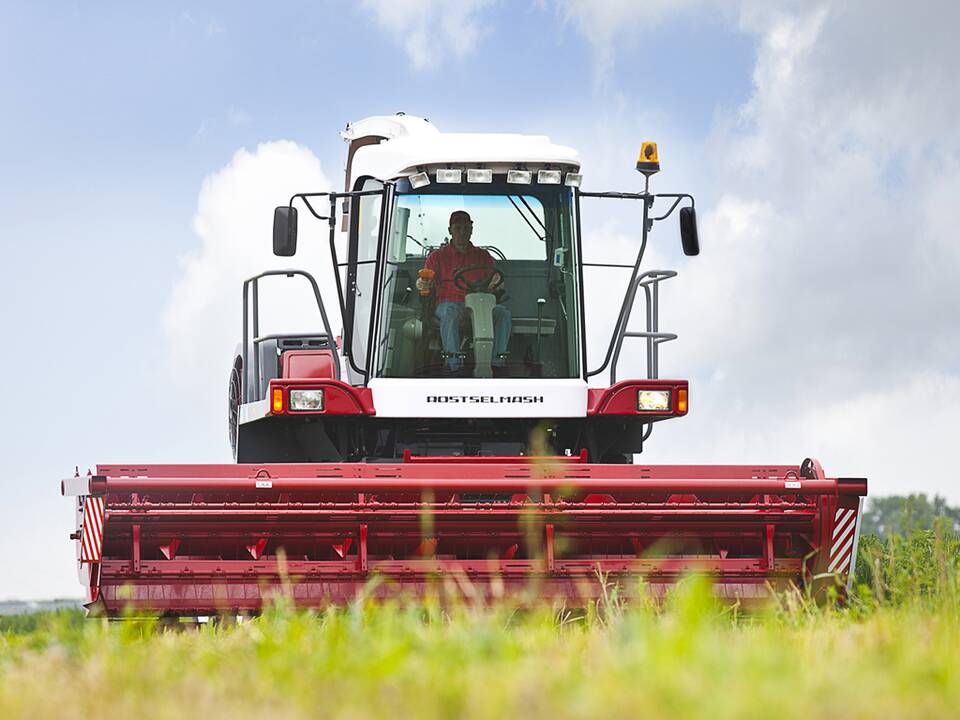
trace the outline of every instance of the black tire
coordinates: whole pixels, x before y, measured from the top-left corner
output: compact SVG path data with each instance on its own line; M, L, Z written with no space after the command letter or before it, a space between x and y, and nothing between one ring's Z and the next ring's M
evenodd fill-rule
M233 364L228 385L228 433L233 457L236 462L238 451L239 409L241 402L242 380L242 359L238 357Z

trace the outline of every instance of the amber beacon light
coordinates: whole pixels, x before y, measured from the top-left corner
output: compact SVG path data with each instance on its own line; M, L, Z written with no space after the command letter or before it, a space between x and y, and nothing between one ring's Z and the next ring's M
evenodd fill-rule
M641 146L640 153L636 165L636 169L643 174L649 176L658 172L660 169L657 146L656 142L644 141Z

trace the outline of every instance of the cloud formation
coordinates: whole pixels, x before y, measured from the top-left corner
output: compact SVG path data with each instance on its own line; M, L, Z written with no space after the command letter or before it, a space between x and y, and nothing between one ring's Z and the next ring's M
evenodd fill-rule
M483 11L493 4L493 0L459 0L453 3L442 0L363 0L362 7L372 14L379 26L393 37L399 38L402 46L415 69L421 70L440 66L450 55L460 61L474 50L485 29L482 17Z
M955 289L960 267L956 228L960 226L960 123L959 50L948 29L960 21L960 8L939 8L934 19L923 12L883 13L867 2L821 5L742 2L734 19L740 31L756 35L758 48L751 97L716 120L708 146L725 150L705 154L701 165L718 197L701 211L702 256L681 264L681 278L665 295L661 328L680 332L680 342L663 348L661 366L692 378L692 416L657 430L645 458L718 462L798 460L803 452L820 456L830 472L871 476L873 492L939 491L957 501L960 491L938 468L950 463L950 440L944 427L960 427L960 326L960 296ZM608 55L625 50L624 39L650 25L629 3L579 3L561 3L582 35L595 44L601 71Z
M328 258L326 224L311 220L302 208L298 252L296 258L276 258L272 253L272 220L274 207L285 203L296 192L321 192L329 189L329 182L313 152L288 140L259 144L254 151L239 149L225 167L204 179L192 226L201 243L197 251L181 259L182 270L164 311L163 323L168 342L168 357L175 381L196 401L195 412L209 419L225 418L225 390L233 353L242 333L242 282L269 268L299 267L311 271L320 284L335 333L339 327L339 315ZM322 328L311 291L301 279L266 278L261 285L261 333ZM223 383L211 386L207 380L211 375L211 367L222 367Z
M704 0L648 0L641 2L634 0L556 0L555 6L562 23L573 25L591 44L594 55L594 78L598 86L605 86L611 78L615 65L617 47L633 45L650 32L655 31L666 18L691 11L709 3Z

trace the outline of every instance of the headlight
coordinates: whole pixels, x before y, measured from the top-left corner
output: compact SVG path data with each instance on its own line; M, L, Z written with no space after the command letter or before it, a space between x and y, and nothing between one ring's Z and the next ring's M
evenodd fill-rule
M638 402L637 400L638 411L644 412L655 411L669 411L671 395L670 390L640 390L638 393Z
M291 389L289 392L289 408L293 411L322 411L324 406L324 391L321 389Z

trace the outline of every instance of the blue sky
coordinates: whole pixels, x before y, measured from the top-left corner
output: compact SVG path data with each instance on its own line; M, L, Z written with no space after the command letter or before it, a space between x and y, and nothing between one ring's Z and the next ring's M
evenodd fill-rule
M908 18L881 3L631 2L535 1L243 3L164 4L6 2L0 10L0 236L8 273L0 318L10 344L0 362L12 399L0 424L5 463L0 549L6 568L0 599L74 594L71 504L57 493L59 477L102 461L201 462L228 459L222 405L229 357L214 356L184 372L184 341L206 353L205 339L234 321L215 303L178 316L198 263L214 274L225 253L269 264L269 235L228 237L222 217L269 226L269 208L285 199L283 168L297 167L292 176L342 184L343 144L336 133L350 120L402 111L430 118L441 130L541 133L580 150L591 189L636 189L633 161L641 139L658 139L664 164L658 187L697 194L704 254L687 264L669 232L652 250L651 261L682 269L663 310L682 338L660 361L674 375L691 378L692 414L650 446L648 461L796 462L812 454L837 474L870 476L877 492L937 491L960 502L960 491L936 469L949 463L947 428L960 426L960 340L954 319L960 307L952 281L960 264L953 231L960 180L958 52L947 33L952 3L919 3ZM620 209L588 220L598 248L629 249L634 221ZM239 312L239 265L225 269L209 287L223 290L231 312ZM277 161L279 140L298 144Z

